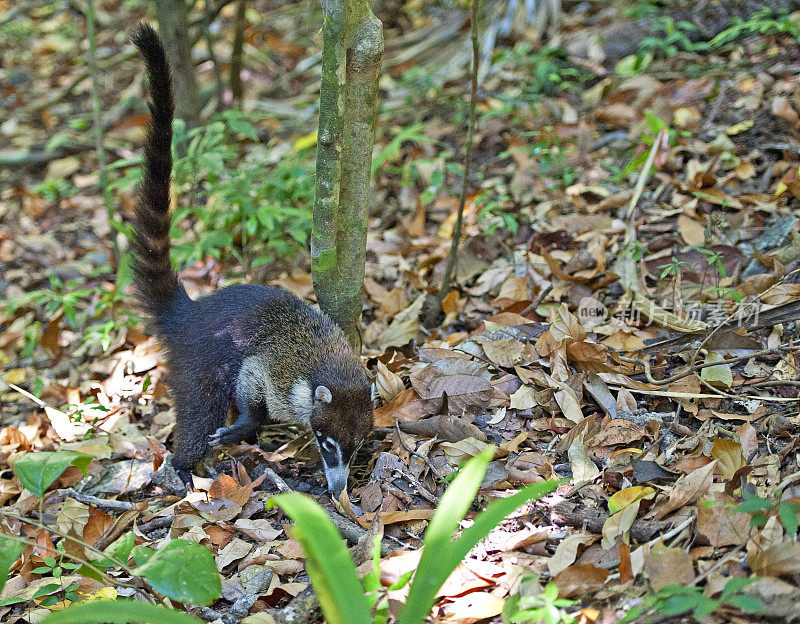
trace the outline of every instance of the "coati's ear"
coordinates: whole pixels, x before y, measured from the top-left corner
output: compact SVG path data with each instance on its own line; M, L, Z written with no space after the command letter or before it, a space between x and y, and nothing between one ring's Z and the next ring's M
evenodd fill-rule
M331 404L332 400L332 395L330 390L324 385L321 385L316 388L314 398L315 402L319 402Z

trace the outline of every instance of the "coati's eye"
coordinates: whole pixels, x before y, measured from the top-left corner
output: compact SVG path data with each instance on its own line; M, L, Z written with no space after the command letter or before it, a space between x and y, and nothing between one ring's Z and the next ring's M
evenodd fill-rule
M335 442L329 438L325 438L320 445L322 449L327 452L333 452L336 450L337 446Z

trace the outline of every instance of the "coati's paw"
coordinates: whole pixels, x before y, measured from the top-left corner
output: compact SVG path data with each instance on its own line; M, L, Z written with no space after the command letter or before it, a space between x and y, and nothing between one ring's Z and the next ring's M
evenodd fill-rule
M160 487L167 493L182 495L186 493L187 489L192 489L193 484L191 475L189 471L178 469L173 466L171 461L165 461L159 469L151 475L151 482Z
M180 469L176 469L176 473L187 489L191 491L194 490L193 483L192 475L189 471Z
M209 443L213 446L231 446L239 443L242 439L241 431L236 426L218 428L215 432L209 436Z

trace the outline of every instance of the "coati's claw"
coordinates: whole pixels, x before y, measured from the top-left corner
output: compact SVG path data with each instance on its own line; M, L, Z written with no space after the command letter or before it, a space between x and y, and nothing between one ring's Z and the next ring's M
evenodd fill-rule
M236 427L222 427L217 429L214 433L209 436L209 443L213 446L231 446L236 444L241 441L241 437L238 434Z

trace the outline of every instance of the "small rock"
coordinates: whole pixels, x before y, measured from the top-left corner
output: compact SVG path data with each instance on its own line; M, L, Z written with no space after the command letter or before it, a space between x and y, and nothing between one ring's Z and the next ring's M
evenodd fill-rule
M249 594L260 595L268 590L275 572L266 566L255 564L247 567L238 575L243 588Z

